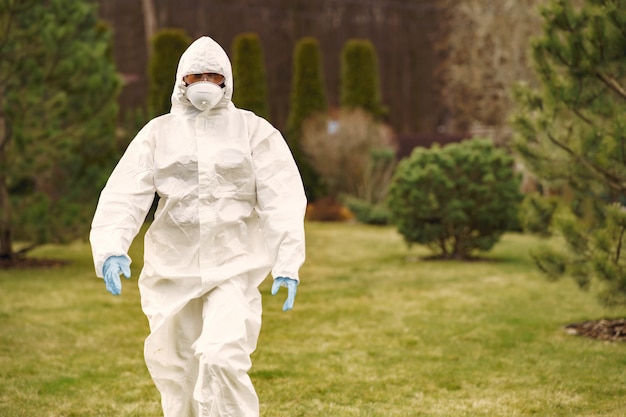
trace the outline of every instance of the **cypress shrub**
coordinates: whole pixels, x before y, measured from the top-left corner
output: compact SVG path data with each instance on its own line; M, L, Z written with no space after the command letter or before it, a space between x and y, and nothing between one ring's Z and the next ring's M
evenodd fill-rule
M237 107L251 111L260 116L267 119L269 118L269 111L266 74L264 62L264 54L259 36L255 33L243 33L234 38L232 45L232 61L233 77L236 84L233 94L233 102Z
M360 108L370 113L374 118L379 119L386 114L386 110L381 103L381 98L377 54L374 46L369 40L355 39L351 39L346 42L342 51L341 60L341 78L340 101L342 107L349 109Z
M320 178L307 160L301 146L302 126L304 121L315 114L326 113L327 109L327 102L322 72L322 58L319 43L315 38L307 37L302 39L296 44L293 62L293 74L289 113L286 131L287 140L301 173L308 199L313 200L322 193L322 186Z

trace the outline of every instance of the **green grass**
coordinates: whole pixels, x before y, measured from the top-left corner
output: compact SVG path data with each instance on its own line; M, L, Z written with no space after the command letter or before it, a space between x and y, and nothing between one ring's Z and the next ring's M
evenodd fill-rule
M581 292L570 279L550 284L535 271L527 252L540 241L528 236L507 234L483 262L421 261L428 252L419 246L408 250L394 229L348 224L308 223L307 228L307 258L294 310L285 314L280 309L285 296L269 297L270 280L261 285L264 296L264 323L251 374L259 395L263 417L326 416L455 416L623 416L626 409L626 346L567 335L563 329L564 324L598 318L626 316L626 310L604 310L591 293ZM135 259L132 280L123 280L123 296L111 297L94 274L87 243L39 248L35 256L70 259L70 265L46 270L0 271L0 417L62 416L152 417L161 415L158 392L154 388L142 359L143 341L149 329L141 311L136 281L141 263L141 239L137 239L130 255Z

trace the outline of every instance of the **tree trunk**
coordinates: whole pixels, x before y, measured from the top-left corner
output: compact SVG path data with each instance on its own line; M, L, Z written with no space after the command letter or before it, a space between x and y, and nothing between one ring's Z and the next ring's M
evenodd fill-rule
M151 52L151 45L152 39L157 29L156 9L155 7L154 0L142 0L142 5L144 21L144 30L147 49L149 58Z
M9 195L7 184L7 159L6 152L10 134L4 115L0 111L0 259L12 259L13 253L11 234L11 211Z

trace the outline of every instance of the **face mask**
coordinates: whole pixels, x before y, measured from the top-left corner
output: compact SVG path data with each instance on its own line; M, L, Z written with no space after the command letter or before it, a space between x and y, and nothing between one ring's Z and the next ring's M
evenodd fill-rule
M193 105L198 109L202 111L213 108L224 96L224 89L217 85L211 82L195 82L187 87L186 96Z

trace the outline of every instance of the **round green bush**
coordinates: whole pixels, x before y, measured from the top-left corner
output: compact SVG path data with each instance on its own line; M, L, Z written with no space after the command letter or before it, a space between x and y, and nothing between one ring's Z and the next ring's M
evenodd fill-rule
M514 172L514 160L506 151L496 148L488 139L474 138L440 148L437 144L430 149L420 147L413 150L412 154L399 163L393 178L388 198L391 220L407 243L424 244L433 250L439 258L466 259L471 257L474 251L489 251L499 239L503 233L518 224L519 204L522 198L520 190L520 177Z

